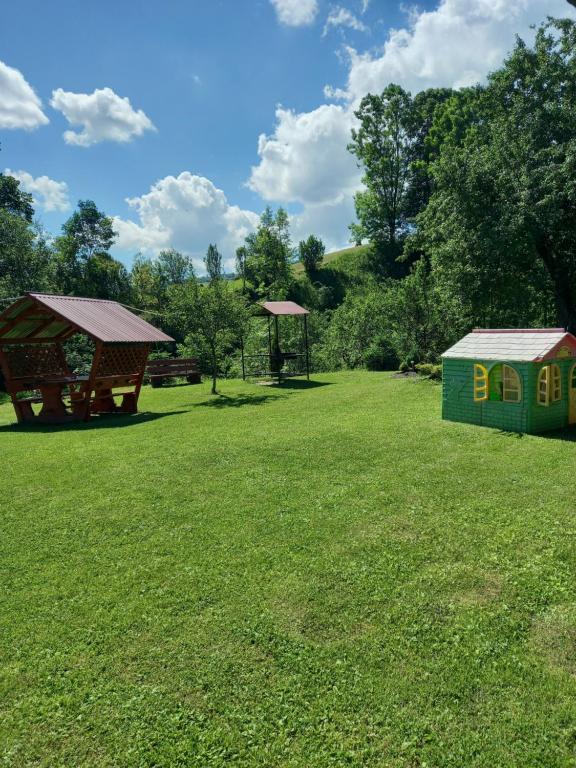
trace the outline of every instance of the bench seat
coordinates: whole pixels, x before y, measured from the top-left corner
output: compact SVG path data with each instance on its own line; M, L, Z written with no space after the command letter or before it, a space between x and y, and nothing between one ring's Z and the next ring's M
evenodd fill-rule
M167 379L178 377L183 377L191 384L201 383L201 376L198 366L198 362L196 358L174 358L172 359L154 360L148 362L146 369L146 374L150 381L152 387L161 387Z

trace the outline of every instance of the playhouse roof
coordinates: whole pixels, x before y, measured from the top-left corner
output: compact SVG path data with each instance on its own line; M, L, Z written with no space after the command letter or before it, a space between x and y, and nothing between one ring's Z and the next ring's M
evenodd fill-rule
M557 357L561 347L567 347L568 351L561 350L565 356L576 356L576 338L561 328L550 329L476 329L467 335L446 351L441 357L446 358L470 359L479 360L502 360L536 362Z
M106 343L145 343L173 341L172 338L134 314L117 302L97 299L29 293L0 313L0 343L38 343L63 340L77 332L84 333L96 340Z

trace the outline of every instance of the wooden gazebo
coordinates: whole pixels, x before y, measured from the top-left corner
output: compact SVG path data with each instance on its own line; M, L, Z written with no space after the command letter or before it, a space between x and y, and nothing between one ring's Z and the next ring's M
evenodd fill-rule
M88 420L92 414L115 413L136 413L139 394L151 345L156 342L170 342L174 340L115 301L29 293L0 313L0 367L19 422L61 423L72 420ZM87 376L78 376L70 372L62 343L77 333L87 335L96 344L90 372ZM33 410L37 403L39 412Z

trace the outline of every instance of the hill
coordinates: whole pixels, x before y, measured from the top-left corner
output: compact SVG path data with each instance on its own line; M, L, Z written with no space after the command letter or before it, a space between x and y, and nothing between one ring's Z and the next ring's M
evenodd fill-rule
M349 273L358 269L359 265L365 257L369 249L369 245L361 245L335 251L325 255L319 272L328 268L342 272ZM299 261L293 265L294 273L299 276L304 274L304 270L303 266Z

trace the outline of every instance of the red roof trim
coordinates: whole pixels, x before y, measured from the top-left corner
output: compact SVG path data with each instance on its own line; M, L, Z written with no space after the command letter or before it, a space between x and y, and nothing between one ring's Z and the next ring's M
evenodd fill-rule
M497 333L567 333L566 328L557 328L519 329L515 328L511 329L486 329L474 328L472 333L486 334Z

